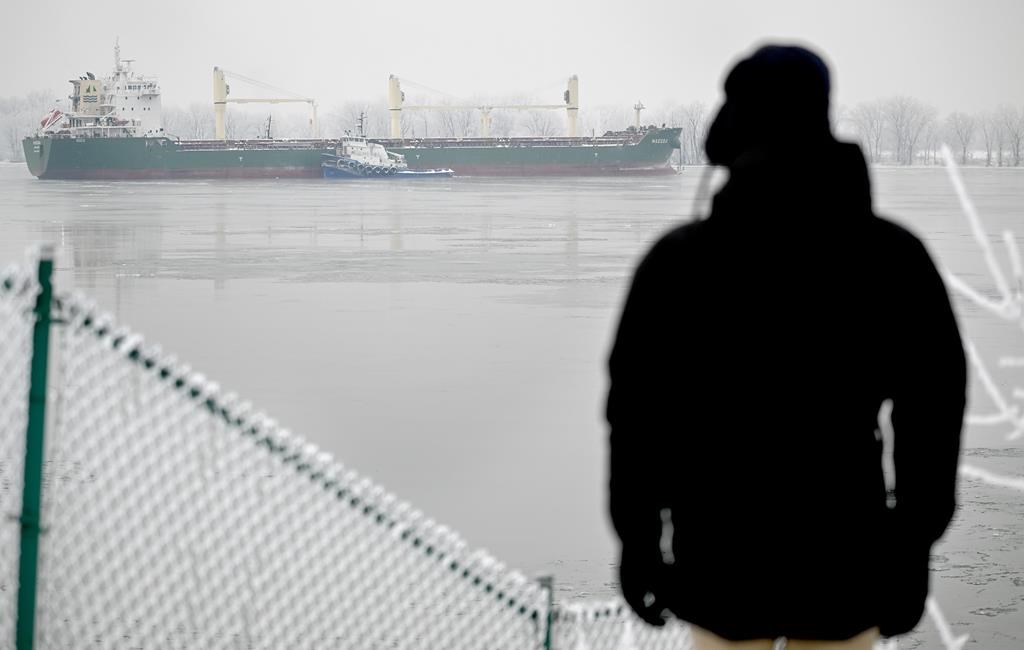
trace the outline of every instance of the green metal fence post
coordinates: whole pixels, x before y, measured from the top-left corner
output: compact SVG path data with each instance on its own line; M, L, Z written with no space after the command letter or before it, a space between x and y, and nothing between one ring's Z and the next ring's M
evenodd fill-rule
M554 580L553 576L544 576L537 579L541 586L547 593L547 610L545 618L545 633L543 646L544 650L552 650L552 630L554 610L553 608L554 596L553 597Z
M39 292L35 306L28 419L26 439L22 512L20 517L21 538L16 635L17 650L29 650L34 646L38 548L39 542L45 419L47 395L47 375L52 294L51 282L54 252L53 245L43 245L40 250L38 269Z

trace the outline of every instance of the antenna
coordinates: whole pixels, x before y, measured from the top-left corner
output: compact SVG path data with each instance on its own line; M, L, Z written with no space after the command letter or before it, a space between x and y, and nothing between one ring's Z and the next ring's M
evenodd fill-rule
M121 71L121 63L119 41L119 37L115 37L114 55L115 63L115 71Z

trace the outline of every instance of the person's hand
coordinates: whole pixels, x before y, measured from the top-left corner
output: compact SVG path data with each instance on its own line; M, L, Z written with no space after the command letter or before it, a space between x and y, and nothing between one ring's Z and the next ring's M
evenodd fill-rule
M642 620L654 626L664 626L668 616L667 596L668 592L667 566L663 561L660 550L656 546L652 549L639 549L624 543L620 563L620 584L625 601Z

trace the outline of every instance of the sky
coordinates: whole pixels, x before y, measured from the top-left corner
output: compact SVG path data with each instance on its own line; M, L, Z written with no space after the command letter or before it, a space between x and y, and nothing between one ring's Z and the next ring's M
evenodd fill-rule
M88 71L106 75L112 66L114 40L120 38L122 57L136 59L136 70L160 78L165 106L211 102L211 70L216 65L313 98L326 108L352 100L383 100L389 73L402 78L408 97L420 93L411 82L446 92L450 97L492 101L511 96L531 96L544 103L559 103L569 74L580 76L581 107L605 105L632 106L638 99L651 107L701 100L711 105L719 102L721 81L730 64L763 41L796 42L812 46L831 63L835 104L847 105L896 94L914 95L944 112L988 110L1006 102L1024 108L1024 36L1024 0L784 0L633 1L519 0L504 1L308 0L296 3L228 0L177 0L173 2L95 0L69 8L24 0L0 0L0 96L21 95L37 89L67 95L67 80ZM235 82L234 96L257 94Z

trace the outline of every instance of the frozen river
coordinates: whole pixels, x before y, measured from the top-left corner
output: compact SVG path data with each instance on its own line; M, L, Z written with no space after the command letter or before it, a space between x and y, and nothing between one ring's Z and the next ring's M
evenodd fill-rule
M45 239L58 245L58 284L85 291L118 318L340 458L510 564L534 573L552 573L563 596L606 596L614 590L614 546L605 514L604 363L633 264L659 234L691 213L699 169L668 178L566 179L455 179L418 183L287 181L181 182L70 182L34 180L21 165L0 164L0 263L22 260L25 247ZM972 633L981 649L1024 647L1024 494L965 480L958 522L935 552L935 591L955 629ZM925 236L939 262L988 292L993 291L943 169L876 169L876 207ZM967 169L965 180L992 232L1014 227L1024 240L1024 170L1020 169ZM973 464L1018 477L1024 474L1024 445L1010 446L999 429L970 429L965 452ZM985 354L1024 352L1024 333L959 302L964 329ZM933 628L925 621L921 632L900 647L936 647ZM1006 386L1024 383L1007 370L996 376ZM983 395L975 391L975 410L987 410Z

